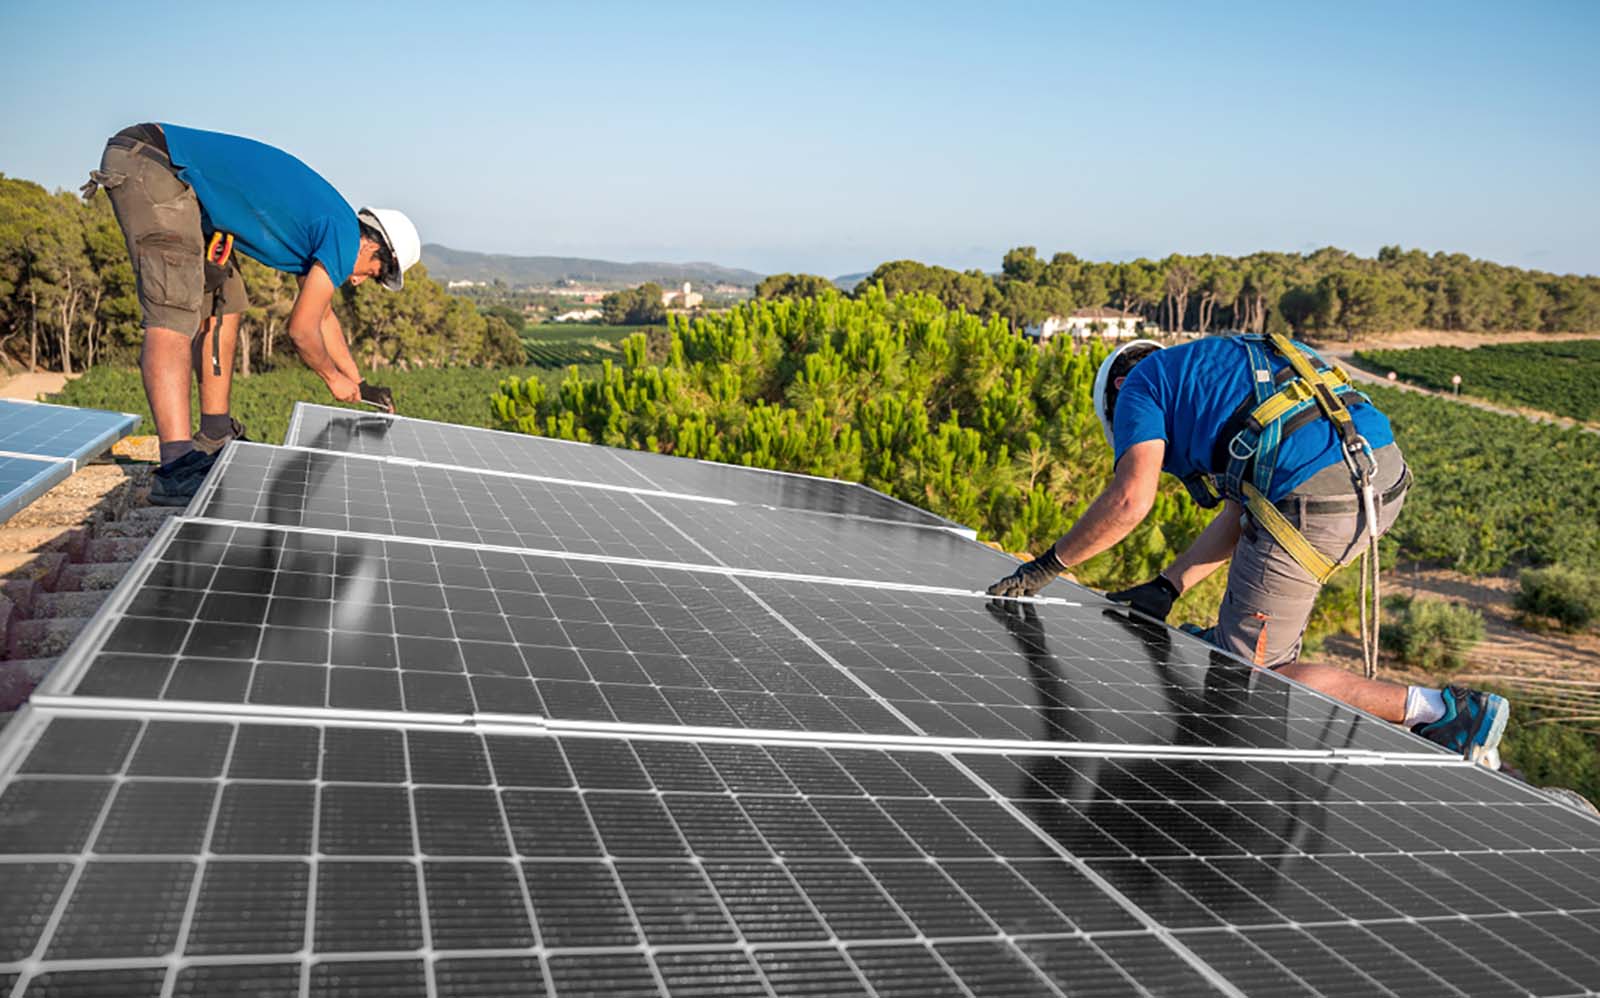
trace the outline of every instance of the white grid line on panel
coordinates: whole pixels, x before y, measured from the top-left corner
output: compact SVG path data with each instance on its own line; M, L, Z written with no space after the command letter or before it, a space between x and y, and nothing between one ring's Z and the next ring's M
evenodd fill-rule
M907 583L813 575L744 568L731 568L721 564L699 564L555 550L405 536L368 532L304 527L293 525L217 518L205 516L184 516L184 522L222 526L263 529L320 536L343 537L381 542L392 542L547 557L604 564L614 564L764 579L782 582L804 582L852 587L990 599L994 599L981 591ZM1085 604L1053 597L1021 598L1023 602L1076 607Z

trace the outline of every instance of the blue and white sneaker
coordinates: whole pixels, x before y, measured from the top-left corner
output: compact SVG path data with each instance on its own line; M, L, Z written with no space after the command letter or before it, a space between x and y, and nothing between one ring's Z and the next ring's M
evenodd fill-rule
M1497 758L1497 751L1510 711L1509 703L1501 696L1452 685L1443 690L1446 714L1438 721L1413 727L1414 733L1461 755L1468 761L1480 763L1492 753Z

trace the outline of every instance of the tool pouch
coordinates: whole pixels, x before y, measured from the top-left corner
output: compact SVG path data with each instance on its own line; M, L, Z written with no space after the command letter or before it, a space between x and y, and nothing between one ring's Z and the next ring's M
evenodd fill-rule
M118 187L127 180L126 175L115 171L104 171L96 169L90 171L89 180L79 188L81 196L85 201L91 200L98 189L103 188L109 191Z

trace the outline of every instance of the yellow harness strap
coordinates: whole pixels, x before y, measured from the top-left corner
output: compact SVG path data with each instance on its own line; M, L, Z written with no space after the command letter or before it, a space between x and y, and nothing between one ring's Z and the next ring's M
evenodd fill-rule
M1332 420L1343 439L1348 429L1353 428L1353 420L1344 404L1318 374L1308 358L1287 337L1275 332L1268 338L1303 382L1313 389L1320 408Z
M1326 582L1340 566L1313 546L1305 538L1264 495L1248 482L1242 482L1242 486L1246 499L1246 506L1254 520L1268 531L1275 540L1304 568L1321 584Z
M1258 427L1264 427L1282 417L1305 401L1318 398L1317 386L1322 386L1335 393L1351 384L1342 369L1334 368L1326 372L1314 373L1313 384L1307 384L1302 378L1295 379L1250 412L1250 417Z

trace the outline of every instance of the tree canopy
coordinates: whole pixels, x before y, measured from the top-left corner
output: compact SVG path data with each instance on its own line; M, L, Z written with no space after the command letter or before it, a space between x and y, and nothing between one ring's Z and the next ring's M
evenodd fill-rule
M659 284L647 282L637 287L610 293L601 299L601 310L606 323L612 325L645 325L663 322L667 314L663 299L663 291Z
M837 289L831 280L817 275L801 273L784 273L767 276L757 284L754 292L756 299L793 298L809 298Z

